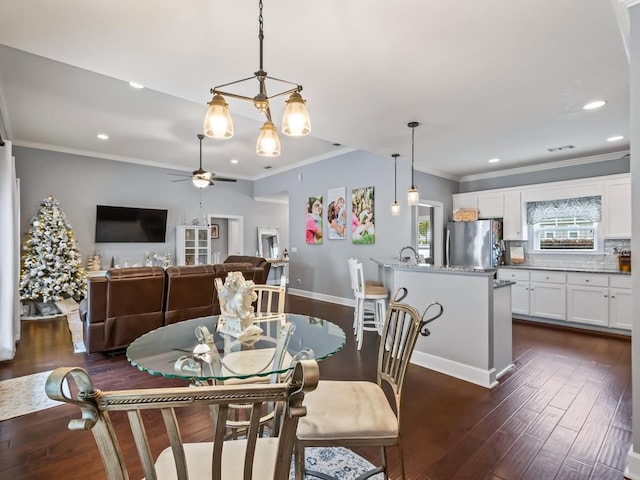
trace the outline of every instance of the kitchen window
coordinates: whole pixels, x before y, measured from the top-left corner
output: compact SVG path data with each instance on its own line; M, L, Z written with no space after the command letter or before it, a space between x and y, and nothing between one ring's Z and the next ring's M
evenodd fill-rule
M572 253L599 252L599 227L601 220L601 196L595 196L549 201L527 202L527 221L533 241L531 247L532 252L537 253L559 252Z

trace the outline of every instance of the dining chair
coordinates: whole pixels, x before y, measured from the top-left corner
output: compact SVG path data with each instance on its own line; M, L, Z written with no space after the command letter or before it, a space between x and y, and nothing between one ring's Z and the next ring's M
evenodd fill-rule
M253 289L257 296L255 311L256 315L283 314L285 309L286 287L279 285L256 284Z
M307 470L304 463L306 447L364 447L377 446L381 448L381 465L357 478L367 478L382 471L387 479L386 447L399 446L401 476L404 480L404 463L402 447L401 417L402 395L407 367L419 334L427 337L430 333L426 325L442 315L444 307L436 301L428 305L421 316L413 306L401 302L408 293L404 287L396 291L389 304L378 349L377 382L361 381L339 381L323 380L318 383L317 389L306 397L307 415L299 421L294 451L296 480L303 480L307 476L322 478L330 478L323 474ZM393 406L389 403L384 389L386 385L393 394ZM426 313L433 308L437 309L434 315L425 319Z
M350 259L349 264L355 301L354 316L354 329L357 345L357 349L360 350L362 346L364 331L375 331L381 335L383 326L389 291L386 287L378 284L367 284L364 278L363 267L362 263L354 259ZM367 310L368 303L372 306L371 310Z
M76 405L82 411L82 418L71 419L67 427L72 430L90 430L100 453L108 480L126 480L130 476L123 451L131 450L128 446L135 444L144 477L148 480L190 479L238 480L263 479L288 480L297 422L307 412L303 402L305 395L316 387L319 375L317 363L313 360L304 360L296 365L294 373L287 383L239 385L231 386L225 385L106 391L96 389L91 378L85 370L79 367L59 367L49 375L45 385L46 393L51 399ZM249 412L250 424L243 440L225 440L228 408L234 402L250 403L252 407ZM264 403L281 402L284 406L279 435L267 438L259 437L259 419ZM214 441L189 443L189 434L184 439L179 426L199 420L195 408L203 408L202 427L214 430L205 434ZM119 428L124 411L131 428ZM211 423L209 416L211 406L217 411L216 421ZM152 452L166 446L154 460ZM202 431L198 431L197 436L203 439ZM164 434L160 433L164 424Z

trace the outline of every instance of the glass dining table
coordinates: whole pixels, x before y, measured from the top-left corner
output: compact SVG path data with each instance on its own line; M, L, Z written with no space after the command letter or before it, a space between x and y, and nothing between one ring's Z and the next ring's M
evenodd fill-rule
M320 361L340 351L345 344L346 336L341 327L327 320L300 314L287 313L254 317L253 324L262 330L262 334L244 336L226 329L226 323L218 316L202 317L167 325L146 333L132 342L127 349L126 354L128 361L139 369L153 375L186 380L195 384L218 383L263 377L285 374L294 367L296 359L313 359Z

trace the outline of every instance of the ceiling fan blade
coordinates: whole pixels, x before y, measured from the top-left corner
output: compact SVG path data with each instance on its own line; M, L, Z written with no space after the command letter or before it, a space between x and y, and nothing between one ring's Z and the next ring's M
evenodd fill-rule
M192 176L190 175L181 174L167 173L167 175L176 176L185 177L190 178Z
M237 182L237 179L236 179L221 177L214 176L211 180L213 183L213 181L232 182Z
M186 178L174 180L171 181L173 182L179 182L191 180L191 178L189 177Z

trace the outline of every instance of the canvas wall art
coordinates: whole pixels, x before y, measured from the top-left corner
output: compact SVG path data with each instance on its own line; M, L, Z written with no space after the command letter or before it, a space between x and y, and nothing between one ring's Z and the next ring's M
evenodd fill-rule
M327 197L326 217L327 221L328 239L346 239L347 221L346 204L345 200L346 194L346 187L339 187L328 190Z
M310 196L307 201L306 214L306 243L311 245L316 244L322 244L323 236L322 222L323 204L323 196Z
M351 218L352 240L353 244L375 244L375 222L374 213L375 197L374 186L352 189L352 214Z

